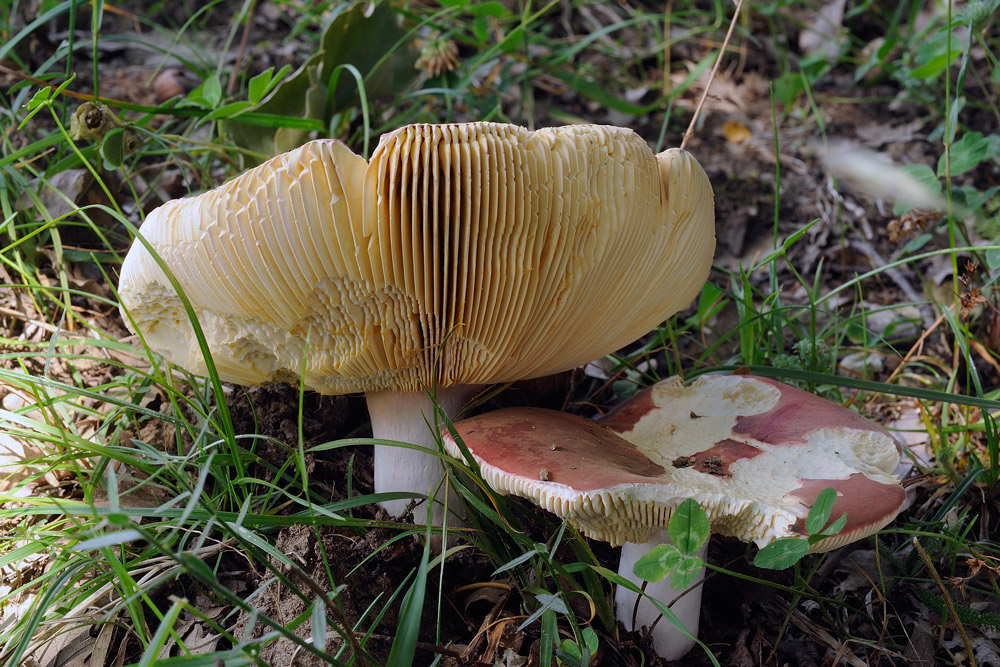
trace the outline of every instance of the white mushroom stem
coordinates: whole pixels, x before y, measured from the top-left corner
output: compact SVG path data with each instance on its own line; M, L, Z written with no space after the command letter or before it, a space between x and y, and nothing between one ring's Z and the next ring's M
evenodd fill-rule
M444 494L433 495L443 480L444 470L441 460L432 452L438 452L437 435L439 424L435 417L434 405L426 392L384 392L368 392L366 396L374 438L397 441L420 446L431 451L425 451L386 445L376 445L374 451L374 484L376 493L400 491L426 495L434 502L432 525L443 526L444 508ZM476 390L476 386L456 386L438 389L436 395L437 404L449 418L454 417ZM379 504L393 516L402 514L410 500L390 500ZM423 524L427 513L423 510L414 512L415 521ZM457 507L453 495L448 505L453 513Z
M652 626L661 613L648 599L640 599L637 612L635 605L637 595L624 587L619 587L615 594L616 616L628 630ZM677 660L690 651L695 642L685 636L666 618L662 618L655 626L652 633L655 649L659 656L668 661ZM665 529L660 529L644 544L627 542L623 546L618 574L640 586L644 583L633 574L633 567L638 560L652 549L661 544L673 544ZM683 625L693 636L697 637L702 593L700 584L670 607ZM668 604L682 592L671 588L669 575L661 581L647 583L645 591L646 595ZM708 539L695 555L704 560L707 553ZM703 578L705 569L703 565L695 581L699 582ZM636 622L633 626L633 613Z

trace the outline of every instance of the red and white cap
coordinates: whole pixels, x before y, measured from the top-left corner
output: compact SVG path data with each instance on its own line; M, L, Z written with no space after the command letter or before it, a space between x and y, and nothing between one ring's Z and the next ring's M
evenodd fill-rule
M826 551L871 535L895 518L906 496L895 475L900 453L898 443L880 426L836 404L779 382L762 377L709 375L687 386L675 377L641 391L599 422L544 409L516 408L496 411L458 422L455 429L480 465L483 477L497 491L519 495L564 518L588 536L615 544L646 541L657 528L666 527L673 509L686 498L695 498L709 515L713 532L764 545L776 539L805 535L805 518L820 491L832 486L838 493L831 517L847 512L847 526L838 534L812 545L811 552ZM446 434L445 444L454 455L459 449Z

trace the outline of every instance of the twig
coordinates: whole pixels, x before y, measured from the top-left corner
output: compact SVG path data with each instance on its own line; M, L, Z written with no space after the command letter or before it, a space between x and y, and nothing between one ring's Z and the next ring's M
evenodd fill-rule
M19 71L12 69L0 64L0 72L21 80L26 80L39 86L49 88L51 91L57 89L59 84L45 81ZM61 94L70 97L86 101L91 101L95 100L94 94L81 93L68 89L64 89ZM102 97L101 101L120 104L124 104L117 100L112 100L108 98Z
M683 137L680 148L684 149L693 134L696 123L711 86L716 76L723 57L726 51L742 8L743 4L743 0L737 0L733 17L718 56L711 72L710 77L696 106L690 123Z
M664 62L661 98L665 99L669 98L672 88L670 73L672 61L671 54L671 42L670 38L672 14L672 0L666 0L664 15L663 37L664 39Z
M239 49L227 86L226 93L231 96L234 93L241 64L246 53L249 36L253 21L254 13L256 6L256 0L252 0L246 14L244 28L241 38Z
M941 592L945 603L954 620L957 629L963 641L968 652L969 663L970 667L977 667L977 663L971 643L951 598L940 576L934 567L928 555L919 542L915 535L912 539L912 543L917 550L931 575L937 584Z

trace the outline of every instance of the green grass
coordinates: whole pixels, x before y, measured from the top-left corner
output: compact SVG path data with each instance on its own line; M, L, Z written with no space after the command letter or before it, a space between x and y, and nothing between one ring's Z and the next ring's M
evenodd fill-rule
M127 333L117 312L116 272L139 224L157 198L202 191L312 134L339 138L366 157L379 134L408 123L490 119L533 126L622 118L660 148L680 140L701 75L713 65L732 5L672 2L670 60L665 57L661 7L580 2L512 4L474 1L376 8L380 50L371 52L361 9L282 2L271 5L306 73L299 75L259 56L274 44L252 44L235 62L204 46L210 29L236 54L247 19L262 12L259 4L190 6L180 22L165 2L144 11L58 2L0 5L0 275L0 390L7 397L0 412L0 434L38 447L36 459L0 469L13 480L0 498L0 664L19 664L58 635L79 631L96 638L94 664L263 665L262 649L282 638L293 651L330 665L425 664L449 655L449 605L464 567L507 590L504 612L528 644L538 639L540 657L572 666L599 646L606 661L641 654L614 629L612 552L519 500L496 496L464 461L449 461L470 522L443 557L414 545L425 529L373 514L378 496L357 491L366 440L348 432L323 443L306 439L307 397L299 391L295 438L266 436L261 422L240 431L233 420L234 391L213 370L203 379L169 366ZM936 459L918 484L917 504L865 546L876 558L871 606L859 594L834 592L831 556L810 556L780 576L752 568L753 547L726 564L710 563L714 579L769 587L783 603L781 628L766 640L776 656L803 599L810 601L810 621L876 665L908 649L899 605L930 618L929 630L979 637L1000 627L996 527L992 514L1000 468L995 417L999 410L996 283L1000 267L995 168L1000 151L996 122L997 32L985 3L971 3L961 13L940 12L915 29L920 2L889 10L868 2L850 9L834 63L800 57L786 39L807 19L791 2L745 7L725 67L754 67L770 81L773 135L761 140L773 154L800 151L781 132L825 144L840 108L887 96L910 117L922 118L941 162L908 169L949 204L940 222L921 232L875 269L831 268L828 256L803 269L795 263L831 220L804 221L790 234L782 209L791 167L773 165L772 249L737 269L719 267L695 305L611 360L618 370L607 384L585 380L566 403L609 405L659 378L744 368L799 385L865 413L901 409L914 413ZM105 54L144 41L132 26L164 39L163 59L176 52L199 85L184 96L160 102L121 99ZM457 68L429 79L414 70L415 40L433 34L458 46ZM74 141L70 119L81 103L100 100L122 126ZM360 610L349 593L397 551L411 557ZM852 209L836 201L828 243L846 256L863 230ZM306 528L320 566L311 569L278 547L279 531ZM833 364L850 352L879 355L892 366L862 377L834 372ZM341 456L350 463L339 500L309 465ZM279 586L299 602L292 618L281 617L266 602ZM894 301L893 271L901 271L922 298L919 303ZM331 547L371 539L371 549L348 567ZM195 623L219 638L207 654L191 650ZM702 125L694 150L727 149ZM953 272L941 289L925 289L942 260ZM864 200L838 179L829 189L852 203ZM960 308L974 286L985 301L968 314ZM970 41L944 28L950 22L973 27ZM50 43L50 31L74 30L64 42ZM938 646L935 661L961 661ZM668 61L675 84L664 85ZM908 305L931 317L910 317ZM332 40L345 27L351 39Z

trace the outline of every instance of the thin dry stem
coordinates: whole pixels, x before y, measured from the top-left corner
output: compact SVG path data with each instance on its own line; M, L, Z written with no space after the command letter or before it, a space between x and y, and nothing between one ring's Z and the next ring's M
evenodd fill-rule
M699 116L710 89L712 83L717 75L722 59L727 49L733 33L743 5L743 0L737 0L733 17L715 63L711 72L710 77L696 106L691 120L682 140L680 148L684 149L692 136Z
M253 24L254 13L256 8L256 0L254 0L248 10L245 19L244 28L242 34L237 56L228 81L226 91L227 95L232 95L235 90L241 65L246 54L250 31Z
M671 41L670 37L672 9L672 0L667 0L665 5L664 16L663 34L664 42L664 62L662 82L662 99L669 99L672 89L670 77L671 67L672 62L671 55Z
M977 663L970 640L960 619L949 594L940 576L934 567L928 555L919 542L918 537L913 537L912 542L939 588L945 603L954 621L958 631L968 652L969 663L970 667L977 667Z

